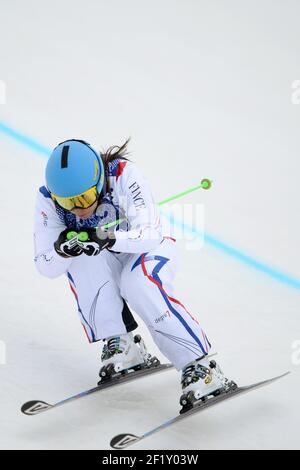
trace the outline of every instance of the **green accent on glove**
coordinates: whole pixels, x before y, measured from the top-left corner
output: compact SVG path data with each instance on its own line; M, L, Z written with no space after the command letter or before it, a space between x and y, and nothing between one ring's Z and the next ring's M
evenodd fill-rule
M78 240L82 242L84 242L88 241L89 237L88 233L85 231L81 231L83 232L79 232L78 236Z
M69 232L68 232L66 236L67 240L70 240L76 237L77 237L77 232L75 231L71 231Z

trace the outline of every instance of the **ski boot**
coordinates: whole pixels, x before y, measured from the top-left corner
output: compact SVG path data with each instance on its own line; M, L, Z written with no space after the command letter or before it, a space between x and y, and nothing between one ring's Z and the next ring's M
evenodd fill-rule
M117 376L140 370L144 368L148 368L157 366L161 363L157 358L148 353L144 342L140 335L135 335L134 338L132 333L127 333L127 334L111 337L105 340L106 341L103 347L101 356L102 366L99 373L100 380L97 385L116 376Z
M203 357L196 360L188 364L183 368L181 382L183 393L180 398L180 404L182 407L180 413L187 411L193 407L196 401L200 401L205 402L209 396L217 396L223 393L225 393L236 388L238 386L233 382L229 382L227 378L224 375L217 363L213 360L210 361L203 356Z

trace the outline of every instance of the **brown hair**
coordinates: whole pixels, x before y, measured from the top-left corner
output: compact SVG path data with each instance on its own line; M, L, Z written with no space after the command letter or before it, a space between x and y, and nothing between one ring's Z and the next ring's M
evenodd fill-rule
M109 185L108 173L109 167L109 163L110 163L117 159L121 158L128 161L130 160L126 157L130 154L129 153L127 148L130 141L130 137L120 146L114 145L110 147L106 150L104 151L100 151L100 154L103 161L105 174L105 177L107 185L107 190L109 191L110 190Z
M110 147L105 151L101 151L100 153L104 164L105 169L109 168L108 167L108 164L116 159L121 158L127 160L126 155L130 154L129 153L127 147L130 141L130 138L129 138L120 146L115 145Z

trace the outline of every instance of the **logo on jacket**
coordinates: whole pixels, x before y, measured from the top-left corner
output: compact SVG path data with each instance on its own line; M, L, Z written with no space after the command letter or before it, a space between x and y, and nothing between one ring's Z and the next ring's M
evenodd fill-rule
M169 317L171 316L169 311L167 310L164 314L154 320L155 323L158 323L163 321L167 318L171 318Z
M129 188L133 197L134 204L137 210L138 209L145 207L145 202L141 192L140 187L136 181L129 186Z
M41 213L43 220L43 225L46 227L48 223L48 218L47 214L43 211L41 211Z

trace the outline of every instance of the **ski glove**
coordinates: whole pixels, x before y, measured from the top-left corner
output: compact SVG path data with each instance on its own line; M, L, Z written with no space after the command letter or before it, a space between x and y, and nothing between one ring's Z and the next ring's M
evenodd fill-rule
M61 256L65 258L72 257L76 257L82 254L83 252L82 248L78 245L77 232L66 228L63 232L61 232L58 238L54 244L54 248L57 253Z
M107 232L103 231L100 236L97 235L96 228L89 228L79 233L77 239L78 246L82 249L85 254L89 256L94 256L99 254L103 249L107 248L111 248L114 244L116 240L113 232Z

